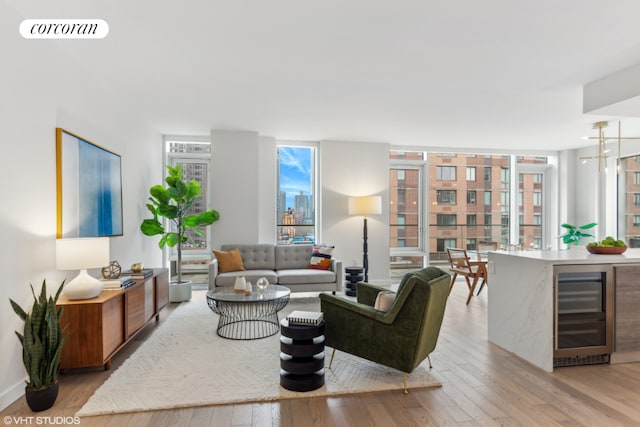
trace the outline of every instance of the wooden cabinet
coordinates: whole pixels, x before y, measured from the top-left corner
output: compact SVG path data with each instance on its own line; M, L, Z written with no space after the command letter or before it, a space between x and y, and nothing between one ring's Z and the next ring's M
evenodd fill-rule
M640 317L637 312L640 307L640 286L638 282L640 275L640 265L615 266L615 339L614 350L617 352L640 352Z
M146 323L154 317L158 320L160 310L168 304L168 269L155 269L152 277L137 280L136 284L123 290L103 290L98 297L87 300L68 300L62 295L57 303L64 308L61 324L66 328L66 339L61 358L61 369L87 367L104 365L107 370L110 366L110 360L119 350L141 330Z

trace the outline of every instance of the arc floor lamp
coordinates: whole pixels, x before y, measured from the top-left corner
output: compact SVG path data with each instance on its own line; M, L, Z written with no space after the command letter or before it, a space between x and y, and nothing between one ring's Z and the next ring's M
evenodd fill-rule
M364 215L363 234L363 258L364 282L368 281L368 250L367 219L367 215L374 215L382 213L382 200L380 196L361 196L357 197L349 197L348 202L348 215Z

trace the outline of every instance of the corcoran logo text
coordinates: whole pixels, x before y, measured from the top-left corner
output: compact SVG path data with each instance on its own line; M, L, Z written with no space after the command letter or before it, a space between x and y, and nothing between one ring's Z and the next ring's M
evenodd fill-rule
M31 39L102 39L109 33L109 27L107 22L101 19L26 19L20 24L19 31L24 38Z

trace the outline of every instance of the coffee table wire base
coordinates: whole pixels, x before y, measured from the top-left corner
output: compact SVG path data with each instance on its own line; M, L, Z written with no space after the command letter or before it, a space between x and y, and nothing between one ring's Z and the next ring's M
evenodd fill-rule
M286 306L289 300L288 296L276 299L263 301L258 300L239 304L234 302L221 301L207 298L207 302L212 311L220 315L217 330L218 335L225 338L239 340L250 340L263 338L277 334L280 330L280 325L277 313Z

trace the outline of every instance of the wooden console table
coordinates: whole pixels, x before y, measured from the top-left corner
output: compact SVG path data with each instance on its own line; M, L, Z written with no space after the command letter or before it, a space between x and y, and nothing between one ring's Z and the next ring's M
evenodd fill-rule
M154 269L153 275L145 279L136 280L136 284L122 290L104 290L95 298L84 300L68 300L62 294L57 305L64 307L61 326L68 325L66 331L66 341L62 352L60 369L89 367L104 365L105 369L109 369L112 357L139 332L153 318L159 321L159 311L168 304L168 269Z

